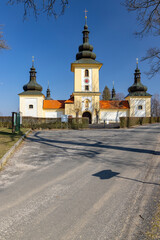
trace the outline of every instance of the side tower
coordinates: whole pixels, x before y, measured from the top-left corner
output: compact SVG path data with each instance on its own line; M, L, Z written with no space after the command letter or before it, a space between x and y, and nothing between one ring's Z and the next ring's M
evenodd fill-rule
M127 95L126 100L128 100L130 105L130 117L150 117L151 115L151 96L148 92L147 94L147 87L142 84L141 81L141 75L140 71L138 67L138 58L137 60L137 64L134 75L134 84L130 87L128 89L129 94Z
M91 123L96 121L97 115L99 111L99 102L100 98L99 85L99 71L103 64L95 60L96 59L96 55L93 51L93 46L89 44L89 32L87 24L87 20L84 25L83 36L83 44L79 46L79 51L76 56L76 61L71 64L71 71L74 72L74 90L73 94L74 98L74 104L73 108L74 112L73 116L82 117L88 117L90 122Z
M34 58L32 61L32 66L30 69L30 80L27 84L23 86L24 92L20 93L19 96L19 107L20 111L22 114L22 116L35 117L43 117L43 101L45 97L44 96L41 92L42 91L42 87L36 82L36 71L34 67Z

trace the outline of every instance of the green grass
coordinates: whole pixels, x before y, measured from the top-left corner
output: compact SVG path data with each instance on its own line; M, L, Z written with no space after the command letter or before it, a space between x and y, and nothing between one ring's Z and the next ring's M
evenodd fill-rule
M0 158L2 158L5 153L19 140L21 136L25 134L28 130L27 128L21 128L21 129L20 133L16 133L12 134L12 129L4 128L5 127L0 127Z

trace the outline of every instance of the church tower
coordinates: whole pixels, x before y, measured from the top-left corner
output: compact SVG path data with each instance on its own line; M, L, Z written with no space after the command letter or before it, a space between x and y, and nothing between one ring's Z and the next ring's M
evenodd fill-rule
M34 58L33 56L32 62L32 66L30 69L30 78L29 82L25 85L23 87L24 92L20 93L19 96L19 109L22 114L22 116L35 117L43 117L43 104L44 96L41 91L42 91L42 89L41 85L38 84L36 80L36 70L34 66Z
M141 81L141 73L139 68L138 67L138 58L137 60L136 67L134 75L134 84L130 87L128 89L129 94L128 95L125 99L129 101L130 107L130 117L150 117L151 115L151 96L148 92L147 94L147 87L142 84Z
M85 16L86 21L85 22L83 33L83 44L79 46L79 51L76 56L76 61L71 64L71 70L74 74L74 93L73 91L74 101L73 112L74 112L73 116L80 117L89 117L90 123L96 122L98 111L99 113L99 102L100 98L99 85L99 71L103 64L95 60L96 59L96 55L93 51L93 47L89 42L89 32L87 24L87 16ZM85 13L87 12L86 10Z

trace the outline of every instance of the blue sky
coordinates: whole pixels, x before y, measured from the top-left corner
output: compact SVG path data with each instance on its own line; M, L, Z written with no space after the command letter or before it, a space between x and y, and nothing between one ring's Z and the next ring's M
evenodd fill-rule
M159 44L159 38L147 36L142 39L137 37L133 34L138 28L135 13L128 13L126 9L120 4L120 1L107 0L77 0L75 1L71 0L69 5L66 10L64 15L55 20L55 17L49 18L44 15L39 16L36 21L32 13L23 22L23 5L16 5L12 6L6 5L6 1L1 1L0 6L0 24L3 24L4 37L11 49L0 51L0 98L1 104L0 111L0 115L6 116L11 115L11 111L18 111L19 100L18 93L23 92L23 85L29 81L29 72L32 62L32 56L35 56L35 65L37 72L37 82L42 85L44 95L46 91L49 80L51 95L53 99L68 99L73 90L73 84L74 78L73 74L70 70L70 65L75 59L76 54L78 51L78 47L82 42L82 32L85 20L84 15L85 7L88 11L88 25L90 32L90 42L93 46L97 56L96 60L102 62L103 66L100 71L100 91L102 92L106 84L112 90L112 82L115 81L115 88L117 92L123 92L126 96L128 87L132 85L134 80L134 72L136 65L136 58L140 58L144 56L148 48L158 46ZM142 83L148 87L148 92L152 94L159 93L160 86L159 75L149 80L144 72L148 70L149 66L147 62L140 62L139 65L142 75Z

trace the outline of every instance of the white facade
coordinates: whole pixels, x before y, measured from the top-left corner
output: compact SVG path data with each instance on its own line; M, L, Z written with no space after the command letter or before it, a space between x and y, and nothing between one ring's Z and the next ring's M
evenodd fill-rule
M62 110L61 112L59 111L55 112L57 111L51 111L49 112L45 112L45 117L48 118L62 118L60 117L64 114Z
M89 76L85 76L85 71L86 69L82 69L81 71L82 71L81 77L82 76L81 82L82 86L82 91L86 91L85 88L86 84L88 86L89 90L87 91L92 91L92 69L87 69L89 71ZM87 81L89 82L86 82Z
M83 112L87 111L92 112L92 97L87 97L89 96L85 97L82 97L82 112ZM88 103L88 107L86 104L86 100Z
M100 122L108 121L109 122L120 122L120 117L127 117L128 115L128 110L121 110L117 109L113 110L105 109L107 110L101 110L100 115Z
M19 102L19 110L22 114L22 116L33 117L43 117L43 105L44 95L36 96L38 95L20 95Z
M24 101L25 107L25 111L23 112L23 116L26 116L37 117L38 113L37 115L37 104L38 100L35 98L25 98Z
M146 115L146 101L142 99L135 99L135 117L145 117Z

